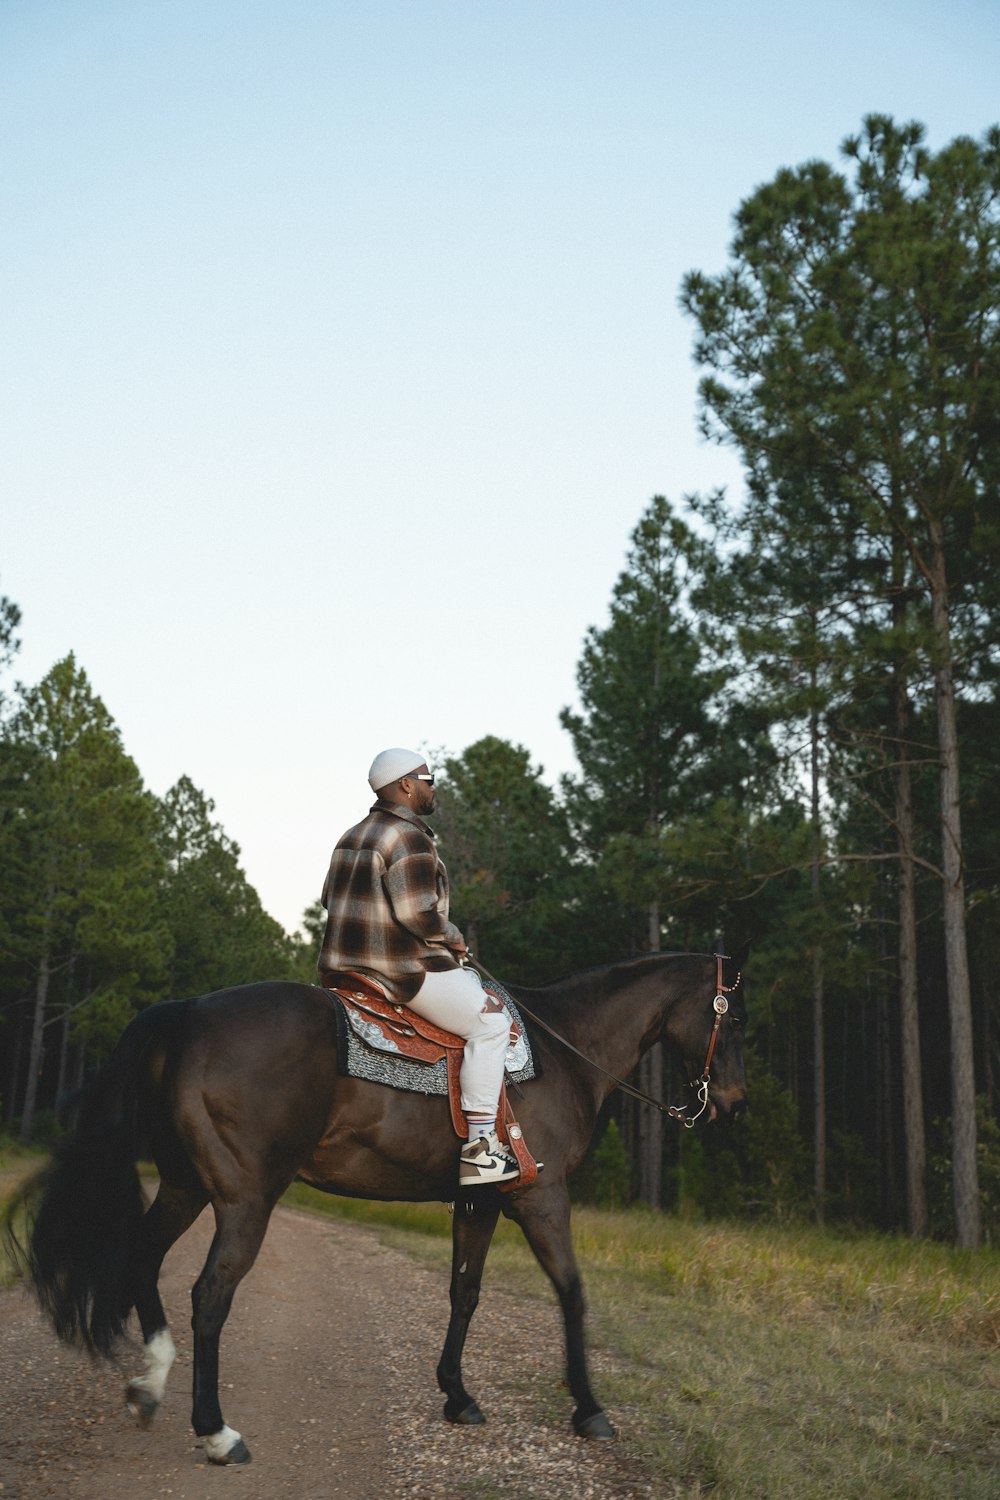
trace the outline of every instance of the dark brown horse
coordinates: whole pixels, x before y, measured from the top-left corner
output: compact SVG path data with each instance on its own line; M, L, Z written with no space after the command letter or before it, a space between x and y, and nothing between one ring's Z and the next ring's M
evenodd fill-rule
M296 1177L334 1194L385 1200L456 1200L450 1321L437 1375L449 1421L473 1425L485 1419L463 1384L460 1360L499 1213L517 1221L558 1295L564 1316L567 1366L577 1434L594 1438L613 1437L613 1429L591 1390L586 1366L583 1295L571 1240L567 1176L585 1155L602 1101L653 1043L665 1040L689 1081L697 1083L706 1068L720 978L715 957L682 954L646 956L572 977L538 991L512 989L512 995L592 1061L588 1062L528 1021L540 1077L523 1085L517 1110L527 1143L545 1168L531 1187L504 1194L494 1187L458 1192L458 1149L445 1098L398 1091L338 1074L334 1004L323 990L297 983L261 983L153 1006L138 1015L84 1095L78 1127L61 1145L54 1160L26 1192L33 1222L26 1259L30 1281L60 1336L102 1355L113 1354L134 1306L145 1343L145 1372L128 1383L126 1400L141 1423L149 1423L162 1397L174 1352L156 1282L165 1253L210 1202L217 1228L206 1263L193 1289L194 1371L192 1423L211 1461L225 1465L250 1458L240 1434L225 1424L218 1399L219 1340L236 1288L257 1257L275 1202ZM723 965L730 1007L714 1037L706 1118L734 1119L746 1106L742 1043L741 957ZM147 1212L134 1161L145 1143L157 1166L161 1185Z

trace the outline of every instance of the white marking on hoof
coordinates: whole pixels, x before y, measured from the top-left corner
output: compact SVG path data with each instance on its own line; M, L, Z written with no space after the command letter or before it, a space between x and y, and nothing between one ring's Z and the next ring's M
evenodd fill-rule
M176 1358L176 1349L168 1329L164 1328L154 1334L145 1347L146 1374L141 1383L159 1400L162 1400L170 1370Z
M126 1399L129 1410L144 1427L149 1425L164 1395L169 1372L176 1358L176 1351L170 1332L164 1328L157 1331L146 1344L144 1350L145 1374L130 1381L127 1390Z
M238 1447L243 1447L243 1441L240 1433L224 1425L217 1433L204 1436L202 1440L206 1455L211 1462L218 1464L225 1464L231 1461L231 1456Z

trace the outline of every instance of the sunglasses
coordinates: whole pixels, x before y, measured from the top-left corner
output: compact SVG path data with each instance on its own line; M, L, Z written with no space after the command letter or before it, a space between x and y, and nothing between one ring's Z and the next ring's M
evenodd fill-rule
M407 779L415 779L423 781L433 786L435 783L435 778L434 774L426 773L420 773L412 772L407 774Z

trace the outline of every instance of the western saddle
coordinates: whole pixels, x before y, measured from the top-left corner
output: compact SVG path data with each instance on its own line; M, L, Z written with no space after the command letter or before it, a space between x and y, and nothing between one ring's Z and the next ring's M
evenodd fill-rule
M350 970L323 973L322 986L337 997L347 1012L353 1012L369 1026L374 1024L399 1054L415 1061L431 1064L446 1060L449 1104L453 1128L460 1139L467 1139L468 1127L461 1105L460 1071L464 1054L464 1040L418 1015L406 1005L393 1001L373 979ZM524 1143L523 1134L510 1106L505 1082L502 1087L497 1120L497 1132L500 1139L508 1144L520 1167L520 1177L498 1188L502 1192L529 1186L537 1178L538 1166ZM521 1033L518 1022L512 1019L511 1040L515 1041ZM485 979L484 988L502 1003L505 997L492 989Z

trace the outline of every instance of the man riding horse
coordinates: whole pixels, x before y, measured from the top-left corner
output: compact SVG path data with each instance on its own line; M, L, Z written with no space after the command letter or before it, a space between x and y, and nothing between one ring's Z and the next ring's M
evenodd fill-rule
M377 981L394 1001L405 1004L430 1022L465 1039L465 1048L460 1080L469 1139L461 1151L459 1181L462 1188L511 1180L520 1174L514 1155L499 1140L495 1129L509 1036L509 1019L500 1004L485 992L475 971L462 965L468 950L462 933L449 919L448 872L436 849L434 834L423 818L435 812L434 777L420 753L392 747L376 755L367 778L377 798L365 819L342 835L334 850L321 898L329 916L319 962L320 979L339 971L354 971Z
M23 1210L30 1217L30 1246L14 1250L59 1337L110 1358L119 1347L134 1306L143 1332L145 1370L128 1382L127 1403L145 1426L161 1404L175 1351L157 1284L165 1254L210 1203L216 1228L205 1264L192 1290L192 1425L211 1464L243 1464L251 1456L242 1437L224 1418L219 1399L219 1342L236 1290L258 1255L274 1205L296 1177L327 1192L379 1200L440 1201L455 1197L455 1121L434 1094L389 1089L339 1069L336 1010L314 985L272 980L154 1004L140 1010L83 1093L78 1127L59 1142L58 1153L6 1212L7 1228ZM668 1044L708 1119L736 1120L747 1107L741 1031L747 1019L741 973L747 949L734 956L656 953L604 965L537 990L513 989L514 1003L535 1020L536 1078L524 1088L520 1114L546 1161L545 1176L528 1185L523 1171L509 1194L475 1192L477 1185L513 1175L488 1122L495 1107L508 1026L461 963L466 943L448 919L447 879L422 816L433 809L432 774L415 752L391 751L377 758L369 778L379 797L367 819L340 840L325 891L330 923L321 966L349 964L381 976L395 1003L424 1008L469 1039L464 1104L485 1130L461 1166L467 1201L454 1215L450 1318L437 1376L449 1422L479 1426L485 1417L464 1383L461 1359L499 1214L518 1224L560 1299L574 1431L587 1439L612 1439L613 1427L591 1388L587 1365L582 1284L572 1245L568 1176L583 1160L605 1100L658 1040ZM161 1180L155 1201L147 1208L135 1162L150 1149ZM676 1118L686 1112L660 1103L658 1109Z

